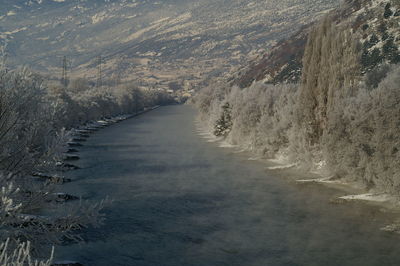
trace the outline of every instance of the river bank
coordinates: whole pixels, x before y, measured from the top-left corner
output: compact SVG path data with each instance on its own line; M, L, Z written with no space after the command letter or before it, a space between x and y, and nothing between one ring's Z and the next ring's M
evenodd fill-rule
M363 185L358 182L342 179L336 179L322 171L307 171L303 169L297 164L283 158L271 159L264 158L250 149L245 145L243 146L231 144L223 137L216 137L207 127L203 121L198 117L196 121L197 134L206 141L213 144L217 147L225 149L231 149L234 154L250 161L256 161L265 165L265 169L266 175L271 175L283 178L297 186L322 186L336 190L335 196L330 199L330 202L337 204L355 203L365 204L372 207L377 207L382 213L382 215L389 215L391 219L388 224L384 224L379 229L390 232L400 233L400 203L399 198L391 194L376 190L367 190Z

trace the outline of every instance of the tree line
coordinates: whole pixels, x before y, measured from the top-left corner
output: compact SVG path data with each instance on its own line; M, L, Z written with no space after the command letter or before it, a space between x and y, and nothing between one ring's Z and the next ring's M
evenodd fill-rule
M211 132L231 143L245 148L267 158L279 158L284 162L295 164L302 169L317 171L329 177L357 182L366 188L390 193L396 195L400 195L400 167L398 163L400 157L399 146L400 114L398 110L400 103L400 66L392 58L382 59L380 63L366 71L363 62L363 48L360 35L344 24L334 24L329 16L313 27L310 31L303 59L302 77L300 83L264 84L261 80L243 89L225 83L218 86L211 86L199 92L194 101L200 112L200 116Z
M129 84L112 87L106 86L96 87L91 85L83 79L72 82L66 87L59 85L52 85L43 77L25 68L7 70L3 63L0 68L0 234L0 265L50 265L53 258L40 260L41 257L49 257L51 245L80 240L80 230L89 226L99 226L104 218L101 212L105 202L83 203L72 205L54 204L54 181L62 183L62 178L39 181L33 176L41 176L45 173L52 175L60 171L60 166L68 149L67 143L71 138L71 131L90 122L123 114L134 114L153 106L171 103L172 99L168 94L153 90L143 90Z

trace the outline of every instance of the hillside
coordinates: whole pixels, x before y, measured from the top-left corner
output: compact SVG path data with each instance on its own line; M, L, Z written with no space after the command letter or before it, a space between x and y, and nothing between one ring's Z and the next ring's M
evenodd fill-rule
M341 25L345 24L352 29L353 34L358 36L361 45L363 45L361 58L364 72L370 70L383 61L394 63L400 62L398 49L400 42L400 38L398 38L400 17L399 5L399 1L375 1L369 0L365 1L351 0L346 0L341 8L333 10L329 13L332 18L334 24ZM260 58L253 61L248 65L243 67L235 76L234 83L243 88L249 86L254 81L258 81L262 80L267 83L296 82L300 81L302 66L302 60L310 28L315 24L311 23L302 27L298 32L290 37L279 42Z
M54 0L9 0L0 2L0 41L7 44L8 64L12 66L24 64L33 69L57 78L61 76L62 60L63 56L67 56L71 71L70 75L95 79L97 74L98 56L103 58L103 73L107 78L127 80L134 80L143 86L164 87L172 83L173 87L193 87L208 80L208 76L218 76L245 62L271 47L276 40L282 39L294 33L298 27L320 17L325 11L337 6L338 1L327 0L265 1L227 1L223 0L211 1L181 1L177 0L161 1L136 1L120 0L114 1L74 0L70 1Z

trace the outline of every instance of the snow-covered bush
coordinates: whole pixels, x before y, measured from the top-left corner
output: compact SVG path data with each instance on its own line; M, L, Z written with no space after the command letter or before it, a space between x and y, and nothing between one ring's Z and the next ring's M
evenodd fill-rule
M51 120L53 127L59 130L64 127L68 129L84 124L91 121L122 114L131 114L141 111L146 107L151 107L157 105L169 104L174 103L174 99L170 95L163 91L147 90L142 90L132 84L119 85L114 87L103 86L99 87L92 86L86 79L78 78L70 82L67 88L58 85L54 85L47 87L47 96L48 102L51 107L52 118Z
M388 73L391 69L390 65L384 64L380 66L375 68L369 72L365 74L365 84L367 88L372 89L376 88L382 80L386 77Z
M221 83L216 83L215 85L208 87L204 88L196 94L198 95L192 99L192 103L199 109L199 114L200 120L204 122L205 126L212 132L214 132L217 120L221 118L221 112L223 109L221 108L224 103L225 99L227 95L231 89L227 84Z
M52 265L54 248L50 255L50 258L46 260L37 260L32 258L31 251L31 244L29 241L18 244L16 247L12 248L9 247L9 238L6 241L0 244L0 264L4 266L48 266Z
M256 147L260 145L262 154L270 158L274 157L278 154L288 157L291 154L287 153L291 143L293 132L293 122L296 109L296 103L298 96L298 84L283 84L281 85L269 85L265 91L260 97L259 101L263 101L263 106L260 121L257 128Z
M103 214L100 212L106 202L102 202L94 204L83 203L66 208L65 206L60 206L56 209L44 211L48 206L48 201L52 195L48 185L39 185L27 178L17 177L12 174L5 175L1 172L0 177L0 242L8 241L10 245L15 248L19 243L28 241L33 244L37 252L43 245L52 244L59 244L66 240L78 241L81 240L78 230L89 226L95 227L101 224L103 220ZM38 215L38 210L46 214Z
M52 135L51 118L49 110L49 106L46 101L46 92L41 78L25 69L14 71L7 71L4 69L0 69L0 143L1 147L0 154L0 169L16 173L22 172L27 173L32 171L36 164L40 164L41 156L46 153L46 144L49 136Z
M202 92L196 97L195 102L199 108L202 120L209 124L213 125L213 133L217 136L224 136L230 143L238 145L269 157L274 157L278 151L285 152L289 147L289 142L293 121L297 97L297 85L292 84L276 85L267 85L262 82L255 82L249 88L241 89L235 86L229 90L223 89L213 93L209 92ZM207 115L201 114L207 111Z
M396 194L400 193L400 167L398 163L400 159L399 147L400 141L400 115L399 111L400 101L400 66L396 66L379 84L377 88L373 89L360 85L356 94L339 102L329 115L329 124L322 142L326 159L331 170L338 175L362 182L368 187L377 187Z
M146 106L145 97L143 91L136 87L131 85L123 85L125 86L121 86L117 87L115 93L117 102L120 107L120 111L123 113L135 113L141 110Z

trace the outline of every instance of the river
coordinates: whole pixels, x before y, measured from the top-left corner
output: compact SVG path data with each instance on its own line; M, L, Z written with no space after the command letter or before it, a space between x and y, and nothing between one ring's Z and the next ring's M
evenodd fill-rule
M274 171L268 171L262 162L248 160L248 155L235 153L233 149L219 148L213 143L207 142L199 136L194 121L197 112L190 106L166 106L111 126L93 134L79 151L81 158L77 163L82 169L66 173L74 181L63 186L63 190L90 200L99 200L108 196L114 201L105 211L107 218L103 227L86 231L84 235L87 242L56 248L57 259L77 260L85 265L192 266L303 265L353 265L400 265L400 237L378 229L389 221L379 208L356 203L332 204L331 199L343 192L318 185L298 185Z

